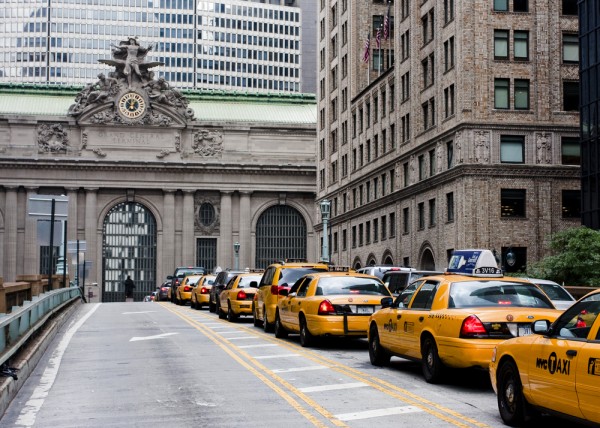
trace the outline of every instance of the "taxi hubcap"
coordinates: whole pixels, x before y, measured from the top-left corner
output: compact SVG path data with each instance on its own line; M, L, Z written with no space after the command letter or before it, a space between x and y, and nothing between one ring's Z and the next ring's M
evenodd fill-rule
M505 396L506 401L508 405L512 407L514 403L514 384L510 383L506 385Z

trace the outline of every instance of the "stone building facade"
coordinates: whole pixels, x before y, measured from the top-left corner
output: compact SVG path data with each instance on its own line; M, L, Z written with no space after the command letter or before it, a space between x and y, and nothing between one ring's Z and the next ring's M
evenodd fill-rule
M524 270L527 265L547 255L546 240L557 231L580 224L580 166L578 94L577 14L572 12L569 1L551 2L480 0L398 0L388 5L383 1L352 2L341 0L320 6L317 177L317 198L332 201L330 227L330 259L337 263L357 266L388 264L444 269L452 249L479 247L495 249L502 264L509 271ZM389 38L381 37L378 48L377 33L387 21Z
M92 261L85 283L99 283L105 300L123 299L122 281L129 273L136 282L136 300L153 291L176 266L203 266L207 268L264 267L270 262L289 257L315 259L317 252L313 229L317 213L315 203L315 102L313 96L194 92L180 92L161 79L155 79L150 69L160 65L138 57L139 73L132 65L128 76L125 62L119 62L119 53L113 53L113 59L105 61L116 70L81 89L52 86L1 85L0 92L0 276L10 282L19 274L44 273L45 257L53 251L51 269L60 249L50 250L46 237L49 226L31 214L31 200L46 195L64 195L69 198L65 229L67 241L86 241L85 261ZM53 246L58 247L63 235L58 226ZM239 243L239 254L234 253L235 242Z

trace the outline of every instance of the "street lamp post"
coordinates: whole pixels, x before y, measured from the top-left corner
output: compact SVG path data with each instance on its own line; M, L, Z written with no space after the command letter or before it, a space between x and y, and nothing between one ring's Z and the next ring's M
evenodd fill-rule
M234 268L235 270L239 270L239 257L240 243L236 241L234 244Z
M320 203L320 207L323 226L322 254L321 260L325 263L329 263L328 233L328 229L327 227L330 214L330 209L331 203L328 199L323 199Z

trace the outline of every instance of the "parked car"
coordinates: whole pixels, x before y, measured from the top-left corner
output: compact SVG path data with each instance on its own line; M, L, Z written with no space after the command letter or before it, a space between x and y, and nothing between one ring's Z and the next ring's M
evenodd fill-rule
M278 300L283 297L278 294L283 289L288 289L302 276L309 273L320 272L328 272L329 266L324 263L310 263L303 261L282 261L270 265L262 276L253 306L253 315L254 325L258 327L262 325L264 330L268 332L271 331L275 321L275 316Z
M215 312L217 307L217 301L221 292L226 286L231 278L237 274L244 273L246 271L239 271L225 270L218 273L216 277L213 285L210 290L209 295L209 312Z
M186 275L184 279L182 280L180 285L176 288L175 295L175 303L179 305L184 305L191 301L193 289L197 284L202 275L190 274L192 275Z
M333 267L332 271L324 273L313 273L302 276L292 287L289 291L285 289L279 292L284 297L278 302L275 318L275 336L279 338L287 336L288 332L300 333L300 342L303 347L310 346L315 338L326 336L361 337L366 337L369 324L369 317L376 311L381 308L381 300L385 297L391 298L391 293L380 280L372 275L368 275L342 270L338 267Z
M175 303L176 293L175 293L177 288L185 277L185 276L193 274L203 275L205 272L205 267L177 267L175 270L173 275L167 276L167 279L171 280L171 288L168 293L169 300L173 303Z
M192 292L191 299L191 307L195 309L200 309L204 306L208 305L209 302L210 292L216 278L216 275L208 274L210 275L203 275L200 279L197 284L194 288Z
M527 279L532 282L542 289L550 298L556 308L561 310L565 310L574 304L576 300L566 289L559 284L553 281L541 279L531 278Z
M497 394L498 410L505 424L512 426L523 426L527 417L534 415L540 410L583 421L594 426L600 426L600 289L586 295L570 307L555 321L551 324L551 320L540 320L531 324L532 335L507 340L497 345L493 351L489 371L493 389Z
M546 294L530 282L521 278L505 277L497 266L495 258L490 250L463 250L454 252L446 274L423 277L417 281L416 291L410 297L406 307L403 303L404 295L399 295L393 303L391 298L382 299L382 309L371 316L369 331L369 354L372 365L386 365L392 355L420 362L425 380L430 383L440 382L448 368L477 368L488 369L494 347L503 340L531 334L531 322L537 319L555 320L560 314Z
M385 272L382 278L382 280L394 296L398 295L411 283L417 279L426 276L443 274L443 271L438 271L420 270L412 268L400 267L393 267Z
M217 303L216 311L220 318L227 318L230 322L234 322L240 315L245 315L252 316L252 303L258 287L258 283L262 276L262 271L256 272L238 274L232 277L225 288L220 294Z
M156 301L161 301L168 300L169 295L168 294L169 289L171 286L171 280L167 278L160 286L157 291L157 296Z
M356 272L359 273L375 276L379 278L380 279L382 279L385 273L394 267L390 265L385 265L387 266L369 266L357 269Z

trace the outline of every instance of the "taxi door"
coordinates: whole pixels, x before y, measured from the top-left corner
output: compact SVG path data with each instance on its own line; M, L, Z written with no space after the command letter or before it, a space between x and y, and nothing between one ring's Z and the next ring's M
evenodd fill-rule
M311 279L309 278L303 278L300 282L295 284L290 291L290 294L295 292L295 295L285 297L280 304L280 319L285 327L294 331L299 331L299 322L298 313L301 306L301 302L306 295L306 291L310 283Z
M596 423L600 423L600 318L599 314L600 310L600 302L598 302L596 309L596 315L595 322L588 337L588 342L580 349L578 357L579 361L576 371L576 386L580 409L586 419L590 420ZM593 310L588 309L588 313L592 313Z
M550 336L540 337L533 345L528 355L529 381L529 388L532 392L531 401L535 404L545 407L570 415L582 418L583 416L580 410L576 387L576 373L588 364L582 360L582 350L587 342L586 336L581 334L577 323L580 311L577 304L565 312L557 321L553 328L555 333Z
M420 336L425 326L428 325L430 309L439 285L439 281L426 280L417 291L410 304L408 309L403 311L402 316L398 321L399 325L399 338L401 343L400 347L406 350L402 353L408 356L420 359L421 353Z

